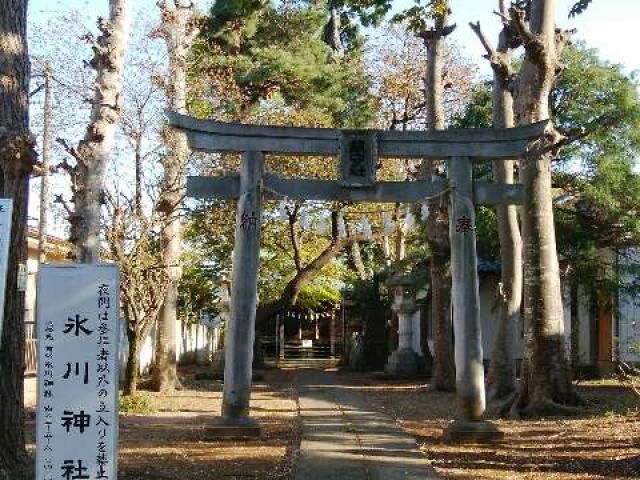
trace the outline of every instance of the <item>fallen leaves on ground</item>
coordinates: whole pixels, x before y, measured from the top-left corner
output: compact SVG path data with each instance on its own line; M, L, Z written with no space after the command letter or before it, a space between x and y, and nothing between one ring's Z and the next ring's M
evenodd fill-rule
M426 383L397 382L384 385L368 383L361 379L362 386L373 405L393 417L407 430L415 434L419 444L436 469L445 479L466 480L496 479L517 480L640 479L640 401L631 391L613 380L584 383L578 387L580 394L590 403L578 417L559 417L531 420L518 420L492 419L505 433L504 442L488 445L459 445L443 443L441 439L442 431L455 416L455 394L433 391Z

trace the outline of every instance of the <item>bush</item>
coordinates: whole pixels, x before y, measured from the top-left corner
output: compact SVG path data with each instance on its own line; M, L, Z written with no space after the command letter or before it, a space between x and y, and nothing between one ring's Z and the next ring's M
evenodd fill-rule
M121 395L119 398L119 411L122 413L148 414L154 413L155 409L151 397L146 394L137 393L134 395Z

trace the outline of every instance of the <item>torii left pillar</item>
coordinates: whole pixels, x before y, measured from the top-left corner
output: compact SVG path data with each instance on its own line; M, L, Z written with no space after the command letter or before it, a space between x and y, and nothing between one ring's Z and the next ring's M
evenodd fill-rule
M223 391L222 420L218 428L214 427L217 434L231 436L260 436L260 425L249 416L257 297L257 280L259 261L262 210L262 198L263 154L259 152L245 152L242 157L240 169L240 193L237 205L235 232L235 243L233 257L230 321L226 333L224 382Z

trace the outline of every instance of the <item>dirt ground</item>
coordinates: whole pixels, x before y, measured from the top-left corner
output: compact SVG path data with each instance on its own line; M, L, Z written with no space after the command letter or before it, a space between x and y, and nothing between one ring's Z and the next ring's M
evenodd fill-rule
M423 451L443 478L461 480L497 479L516 480L640 479L640 400L629 390L614 380L581 383L577 390L591 404L580 416L518 421L492 418L505 433L504 442L488 446L465 446L444 444L440 439L442 430L454 417L455 395L432 391L426 384L404 383L381 385L362 385L358 388L366 389L373 404L395 418L405 429L414 433Z
M579 386L580 392L591 404L579 417L519 421L494 419L506 435L503 443L486 446L449 445L440 441L442 429L452 420L455 406L455 395L432 391L425 382L381 382L371 376L335 373L347 376L353 389L365 392L374 410L385 412L416 437L422 450L440 475L445 479L564 480L593 479L640 479L640 400L614 380L584 383ZM247 441L213 441L207 438L206 427L220 411L222 387L219 381L194 379L194 369L182 371L184 389L168 395L145 392L155 412L148 414L122 414L120 420L119 479L124 480L154 480L273 479L290 480L300 441L300 428L294 371L267 370L263 380L255 383L251 414L259 419L264 429L263 439ZM33 412L28 419L29 435L33 440Z
M263 438L249 441L213 441L207 436L206 427L220 411L222 400L222 385L219 381L203 380L196 381L190 373L183 377L184 389L169 395L150 393L157 414L151 415L127 415L122 418L120 432L119 478L123 480L179 479L183 480L244 479L289 479L293 458L299 443L298 409L295 392L291 384L292 374L273 370L267 372L264 380L256 383L252 394L251 415L259 420L263 428Z
M222 385L220 381L194 379L194 369L188 369L181 372L183 389L171 394L161 394L144 391L140 393L150 401L154 412L146 414L121 414L119 440L119 480L258 480L267 479L284 480L290 478L293 461L299 446L300 427L298 421L297 397L292 385L293 373L274 370L267 371L263 380L255 383L252 396L251 415L259 420L263 428L263 438L249 441L213 441L208 437L206 428L220 412L222 400ZM28 416L28 434L33 442L34 415L31 411ZM30 450L35 448L31 443Z

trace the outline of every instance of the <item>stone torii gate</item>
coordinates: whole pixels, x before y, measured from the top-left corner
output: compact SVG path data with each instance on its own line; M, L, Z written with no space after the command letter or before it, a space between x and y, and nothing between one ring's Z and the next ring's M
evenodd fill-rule
M188 177L187 196L205 199L222 198L237 200L231 299L231 315L226 337L225 366L222 425L258 430L258 425L249 416L249 410L256 308L262 208L263 199L286 198L297 200L408 203L418 202L450 190L449 201L455 364L456 368L457 418L448 429L447 435L455 440L496 438L502 434L492 424L484 420L485 398L476 248L475 205L521 204L524 196L522 185L472 181L472 162L524 157L531 144L544 134L548 121L512 129L476 129L433 131L387 131L259 126L200 120L170 111L168 115L170 125L185 132L192 150L207 152L241 152L242 156L239 174L216 177ZM306 156L339 156L338 180L285 179L264 171L264 153ZM377 182L375 176L378 157L433 159L447 159L448 182L442 179L404 182Z

